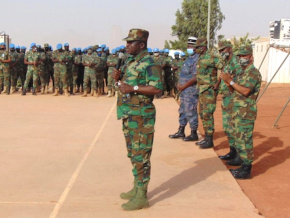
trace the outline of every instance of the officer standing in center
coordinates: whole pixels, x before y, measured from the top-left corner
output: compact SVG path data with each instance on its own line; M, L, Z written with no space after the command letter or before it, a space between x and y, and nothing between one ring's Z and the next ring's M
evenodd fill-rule
M196 87L197 78L196 77L196 67L199 55L194 52L195 48L194 48L197 38L195 37L189 37L188 40L187 51L189 56L184 63L179 78L179 83L177 87L180 92L181 92L180 97L179 120L180 125L178 131L174 134L168 136L171 138L183 138L184 141L197 141L198 139L197 131L198 125L198 115L197 111L198 99L198 91ZM189 122L191 130L191 134L186 138L184 133L185 127Z

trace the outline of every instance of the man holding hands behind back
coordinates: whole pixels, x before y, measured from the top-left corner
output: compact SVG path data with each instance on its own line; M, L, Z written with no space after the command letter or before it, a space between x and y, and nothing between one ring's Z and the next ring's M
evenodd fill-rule
M147 195L147 189L150 178L150 171L151 167L150 160L154 135L154 128L156 111L153 103L154 95L158 95L162 92L163 86L161 79L161 73L160 69L149 55L147 49L147 43L149 32L142 29L131 29L128 36L123 40L127 41L126 49L128 54L132 55L127 60L121 70L123 74L121 79L121 72L115 69L113 73L113 78L119 83L119 91L117 105L117 118L122 120L123 124L123 128L127 149L127 155L130 159L133 166L134 186L129 192L121 193L120 198L130 200L121 206L125 210L137 210L149 206Z

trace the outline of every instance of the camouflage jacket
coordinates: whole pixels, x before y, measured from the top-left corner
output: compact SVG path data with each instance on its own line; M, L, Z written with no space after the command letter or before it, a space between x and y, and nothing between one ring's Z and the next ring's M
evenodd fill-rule
M47 61L46 54L43 52L39 52L39 58L42 62L38 65L38 70L44 72L46 71L46 65Z
M117 66L118 62L118 57L115 55L109 55L107 61L108 73L112 73L114 68Z
M211 52L207 50L204 54L200 55L197 66L197 82L199 90L200 94L201 93L207 90L216 84L218 80L217 77L217 70L222 68L223 67L223 63L221 59L220 59Z
M161 79L161 72L159 67L155 64L153 60L148 54L146 49L139 54L135 57L129 57L124 68L124 75L122 79L123 82L132 86L143 85L149 86L153 86L161 90L163 89L163 85ZM154 95L147 95L130 93L129 95L123 95L119 92L117 104L117 119L123 119L128 117L131 115L137 115L147 117L155 117L156 112L155 107L153 103Z
M57 59L62 62L58 62L54 63L54 68L61 67L63 70L64 68L63 66L67 65L66 64L67 57L65 53L63 52L61 52L57 50L55 51L54 51L52 55L52 59Z
M83 56L82 61L83 64L95 64L97 63L97 59L96 56L95 57L92 53L91 55L87 54ZM85 70L86 72L88 71L93 73L94 71L95 73L95 65L91 67L87 66L85 66Z
M37 52L28 51L25 55L25 60L26 58L27 62L32 62L39 61L40 57L39 59L39 53ZM28 65L28 69L38 70L37 69L37 67L33 65Z
M239 63L237 56L233 54L233 57L227 63L226 61L224 67L222 71L226 73L228 73L233 76L233 80L234 79L243 71L242 68ZM223 96L224 97L228 97L232 95L228 87L222 79L220 84L219 91Z
M258 96L260 90L261 84L261 75L259 71L255 68L253 64L248 67L240 74L235 77L234 82L251 90L250 94L247 96L245 96L240 93L236 91L234 91L233 96L233 105L234 103L233 111L233 115L236 116L240 117L243 119L254 120L256 119L257 111L256 100Z

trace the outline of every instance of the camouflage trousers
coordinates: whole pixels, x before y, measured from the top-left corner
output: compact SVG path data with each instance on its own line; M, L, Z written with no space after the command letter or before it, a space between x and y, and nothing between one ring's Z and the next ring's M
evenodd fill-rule
M216 105L217 91L214 90L210 88L211 89L206 90L203 92L199 94L199 114L202 121L203 126L204 130L207 135L212 136L214 132L214 117L213 115L215 111L216 107Z
M108 72L108 81L107 85L108 91L112 91L112 90L114 87L114 80L112 76L112 75L113 74Z
M192 88L190 87L181 92L180 99L179 118L179 122L180 126L186 126L188 122L189 123L191 130L197 130L198 126L198 115L197 111L198 99L198 95L194 94L190 89Z
M78 85L78 70L77 66L73 72L72 71L73 79L73 85L74 87Z
M54 67L54 78L55 88L58 89L62 88L67 89L67 75L66 66L64 65L59 65L61 66Z
M48 73L44 70L46 69L42 69L38 71L39 76L41 85L42 89L43 87L44 89L45 85L48 85L47 80Z
M25 82L26 76L26 71L22 68L21 68L18 75L18 78L20 78L21 84L22 88L23 87Z
M31 79L33 80L33 88L35 89L38 85L39 80L39 76L37 68L28 68L27 70L26 79L24 85L24 89L28 89L27 88L29 84Z
M0 63L0 91L1 93L4 83L4 76L2 66Z
M85 69L84 76L83 85L83 89L86 90L87 90L87 88L89 84L90 81L91 83L91 89L93 90L97 90L97 85L96 80L97 82L96 76L96 72L92 70L89 70Z
M6 88L8 91L10 88L10 81L11 79L9 66L2 65L3 80L3 84Z
M164 81L165 85L165 89L163 90L168 91L170 92L173 87L173 79L172 72L170 71L166 72L165 71Z
M235 147L235 143L234 128L233 116L232 109L232 97L228 96L224 97L223 96L223 100L221 104L222 112L222 118L223 128L226 135L228 139L229 145Z
M67 84L69 87L73 87L73 78L72 67L70 66L68 67L67 68Z
M123 119L123 131L125 138L127 149L127 155L130 159L133 166L132 172L134 177L137 182L138 186L142 186L150 181L151 167L150 157L151 157L153 141L154 137L154 131L155 117L132 116L128 116L130 117Z
M19 71L17 67L14 67L10 69L11 81L11 86L16 87L17 83L18 76L19 72L18 74Z
M251 164L253 161L254 156L253 149L253 133L255 120L251 120L245 119L239 116L235 116L233 120L234 122L234 128L235 144L238 152L241 158L245 164Z
M96 80L97 88L99 89L103 89L104 87L104 73L102 72L97 72L96 75Z

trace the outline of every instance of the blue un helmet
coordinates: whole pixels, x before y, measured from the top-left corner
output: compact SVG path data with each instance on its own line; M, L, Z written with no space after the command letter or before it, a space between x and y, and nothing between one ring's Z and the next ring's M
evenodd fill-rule
M81 51L83 50L79 47L78 49L77 47L77 51Z
M36 45L36 43L34 41L32 44L31 42L30 48L37 46Z
M9 46L10 49L15 49L15 44L11 43Z
M20 49L20 46L18 45L14 48L16 49Z
M177 50L175 53L174 51L174 56L177 55L179 55L179 52Z
M105 47L104 51L108 51L109 49L109 47Z
M102 50L103 49L99 48L98 47L97 52L102 52Z
M104 45L103 43L100 47L103 49L107 48L106 47L105 43Z
M58 50L61 49L62 49L62 44L60 43L58 43L56 47Z
M151 53L152 51L152 49L151 48L147 48L148 52Z
M169 53L169 49L164 49L164 53Z
M158 48L154 48L153 51L154 53L159 52L159 49Z
M65 48L66 47L69 46L69 43L64 43Z
M116 49L112 49L111 53L114 54L116 54Z
M183 52L181 52L180 56L183 57L185 56L185 53Z
M20 50L21 49L22 50L26 50L26 47L25 46L21 46Z
M158 51L162 54L164 51L165 50L162 50Z

